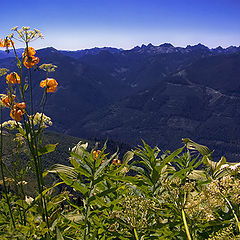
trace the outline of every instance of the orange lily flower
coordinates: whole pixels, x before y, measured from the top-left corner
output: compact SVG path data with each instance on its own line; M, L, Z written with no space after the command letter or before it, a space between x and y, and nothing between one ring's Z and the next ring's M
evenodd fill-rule
M7 39L2 40L1 38L0 41L0 47L7 47L5 48L12 47L14 44L14 42L6 38Z
M93 155L95 160L99 157L97 156L102 152L99 150L95 151L93 151Z
M11 106L13 103L16 97L15 95L10 95L12 96L8 96L4 98L1 100L3 104L4 103L7 107L11 107Z
M15 84L19 84L20 83L20 79L19 75L15 72L13 72L11 73L6 76L6 81L7 79L6 83L7 83L10 84L8 83Z
M30 56L29 57L25 57L24 61L23 62L24 66L27 68L31 68L35 65L39 63L39 58L38 57Z
M27 47L29 48L26 48L23 54L23 57L28 57L26 56L30 57L33 57L36 53L35 49L31 47Z
M117 159L113 159L112 163L114 166L118 166L121 165L121 160Z
M52 78L47 78L46 80L42 80L40 84L40 87L44 88L45 87L48 89L45 91L50 92L55 92L58 84L56 80Z
M26 107L25 102L21 102L23 103L16 103L13 107L13 108L10 113L11 118L18 122L22 120L22 115L24 115L24 110Z

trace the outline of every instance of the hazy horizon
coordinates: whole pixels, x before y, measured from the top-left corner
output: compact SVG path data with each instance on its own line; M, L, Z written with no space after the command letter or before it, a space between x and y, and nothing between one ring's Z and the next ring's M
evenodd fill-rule
M53 46L46 46L38 48L35 49L38 50L39 50L47 48L53 48L59 51L79 51L92 49L97 48L111 48L120 49L124 51L126 50L130 50L136 47L142 47L142 45L149 46L147 45L151 44L155 47L157 47L164 44L170 44L174 46L172 47L179 48L186 48L188 46L195 46L199 44L201 44L210 49L216 49L218 47L222 47L224 49L231 47L240 47L240 45L232 45L224 47L225 46L218 45L215 47L210 47L204 44L200 43L194 44L192 45L188 44L185 46L176 46L171 43L168 42L160 43L156 45L153 44L149 42L150 43L144 44L140 44L127 49L121 47L107 46L95 46L91 48L73 49L75 50L67 49L62 49L56 48ZM23 47L19 47L21 48L16 48L17 50L24 49ZM0 49L0 51L5 51L4 49ZM10 51L12 50L10 49L9 49Z
M168 42L176 46L184 47L188 45L194 45L201 43L211 48L215 48L220 45L225 48L232 45L236 46L240 46L240 30L239 32L240 20L239 16L240 8L240 1L234 0L203 0L199 1L193 0L153 0L149 1L143 0L118 0L114 1L110 0L79 0L59 1L55 0L49 1L45 0L39 1L19 0L13 0L10 7L8 2L4 1L1 5L2 10L1 15L5 23L1 25L0 38L9 34L12 27L19 26L28 26L39 29L44 34L45 39L31 43L32 46L39 49L48 46L63 50L76 50L107 46L126 49L130 49L138 45L147 44L151 42L154 46L160 43ZM17 42L17 47L22 47Z

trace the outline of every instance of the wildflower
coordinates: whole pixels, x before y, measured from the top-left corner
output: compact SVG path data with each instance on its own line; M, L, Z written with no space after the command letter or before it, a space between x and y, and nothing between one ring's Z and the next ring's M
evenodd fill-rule
M16 184L19 185L25 185L29 183L25 181L24 181L20 181Z
M14 35L13 33L12 33L8 35L7 38L12 39Z
M0 77L6 75L9 70L5 68L0 68Z
M93 151L93 155L95 160L96 160L101 152L100 150L96 150L98 151Z
M12 140L16 142L18 147L23 147L21 146L25 145L26 141L25 143L25 138L24 137L21 133L17 133L15 138ZM18 123L17 128L19 129L20 127L23 131L21 123Z
M9 120L7 121L6 121L2 123L2 127L8 129L8 130L12 130L18 127L22 128L22 127L21 123L18 123L14 120Z
M39 58L34 56L28 56L27 58L26 56L23 62L24 66L27 68L31 68L35 65L39 63Z
M9 183L14 182L14 179L12 178L4 177L5 182ZM3 180L0 180L0 184L2 185L3 184Z
M37 29L34 28L34 30L37 36L41 38L44 38L43 34Z
M11 31L17 31L18 26L16 26L12 28Z
M25 31L29 30L31 28L29 27L24 27L23 25L22 29Z
M25 195L25 200L28 205L30 205L33 201L34 199L33 198L29 196L30 197L26 196Z
M229 164L223 164L220 168L220 170L227 168L229 168Z
M126 167L124 167L121 171L120 173L122 174L126 174L128 172L128 168Z
M19 84L20 83L20 79L19 75L15 72L13 72L11 73L6 76L6 81L7 79L6 83L11 84Z
M57 67L56 65L50 64L43 64L40 66L38 67L44 71L49 72L54 72Z
M0 39L0 47L7 47L5 48L12 47L14 44L14 42L6 38L4 40Z
M23 103L16 103L13 107L13 108L10 113L11 118L17 121L18 122L22 120L22 115L24 114L24 110L26 107L25 102L21 102Z
M113 159L112 163L114 166L118 166L121 165L121 160L117 159Z
M0 105L3 109L4 108L7 106L1 101L5 98L9 96L5 94L0 94Z
M55 92L58 84L56 80L52 78L47 78L46 80L42 80L40 84L40 87L44 88L45 87L48 89L45 91L50 92Z
M23 57L33 57L36 53L35 49L31 47L27 47L29 48L26 48L23 54Z
M21 39L24 39L23 30L21 29L17 30L16 30L18 34Z
M29 42L34 40L38 38L43 38L43 34L38 30L37 29L31 30L30 31L30 27L23 27L19 29L17 28L19 27L16 27L12 28L12 31L15 31L18 35L20 41Z
M236 163L238 164L235 164L229 167L231 170L236 171L239 167L240 169L240 163Z
M4 103L7 107L11 107L11 106L13 103L16 97L15 95L10 95L12 96L7 96L5 97L1 100L3 104Z
M47 116L43 113L40 113L38 112L34 115L33 120L33 124L35 125L39 125L44 128L48 128L47 127L52 125L52 123L51 118Z
M36 53L35 49L31 47L27 47L29 48L26 48L23 54L24 60L23 62L24 66L28 68L32 68L34 65L39 63L39 58L34 56Z

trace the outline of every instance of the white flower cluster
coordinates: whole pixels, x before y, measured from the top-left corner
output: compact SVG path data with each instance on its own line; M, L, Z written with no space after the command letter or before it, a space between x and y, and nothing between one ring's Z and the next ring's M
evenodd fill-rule
M227 169L234 171L236 171L240 169L240 163L236 163L232 164L231 165L229 164L223 164L220 169L220 170Z
M29 205L35 200L33 198L29 196L25 196L25 200L28 205Z
M10 121L6 121L2 123L2 127L8 129L8 130L12 130L16 128L22 128L22 127L21 123L14 120L8 120Z
M34 116L33 120L33 124L35 125L39 125L44 128L48 128L47 127L52 125L52 123L51 118L47 116L43 113L41 113L37 112Z
M8 71L9 73L9 70L5 68L0 68L0 76L3 76L7 74Z
M38 30L36 29L30 30L30 27L23 27L19 29L18 28L17 26L11 29L11 30L16 32L17 33L19 38L23 40L25 42L29 42L34 40L38 38L43 38L43 34ZM8 36L10 39L13 38L18 39L13 36L13 33Z
M54 72L57 67L56 65L50 64L41 64L43 65L39 66L39 68L47 72Z

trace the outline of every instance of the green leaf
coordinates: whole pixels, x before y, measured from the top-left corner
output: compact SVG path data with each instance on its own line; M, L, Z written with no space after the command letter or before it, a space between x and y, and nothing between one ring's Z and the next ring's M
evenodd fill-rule
M130 151L127 151L124 155L122 161L123 164L127 164L130 160L132 160L134 156L134 152Z
M39 156L52 152L53 152L58 144L59 143L55 144L48 144L41 148L39 148L38 153Z
M148 179L150 180L151 178L148 172L149 171L144 170L142 167L132 166L131 169L139 173L144 176Z
M125 182L129 183L127 182L129 182L133 184L138 184L139 182L139 181L136 177L128 176L119 176L108 174L107 176L112 180L120 181Z
M64 240L64 239L59 229L58 228L57 226L56 228L57 240Z
M71 157L70 160L71 162L71 158L75 158L73 159L77 162L72 166L76 167L76 163L80 165L81 165L81 167L85 169L88 173L92 175L92 169L93 165L91 161L89 159L90 156L87 152L85 155L85 151L86 150L82 149L83 152L82 155L78 155L77 153L73 152L70 153Z
M59 164L54 164L48 171L51 173L56 173L64 182L66 184L70 186L76 190L82 193L82 194L86 194L88 191L88 189L85 184L81 183L78 178L79 175L77 171L72 167L67 166Z
M205 171L201 170L194 170L188 175L189 179L195 180L206 181L207 179L206 174L205 176Z
M156 167L158 172L161 172L162 170L166 165L167 164L172 161L173 161L173 159L177 156L183 151L184 147L183 147L181 148L180 148L176 150L171 154L169 156L165 157L160 165L161 166L158 166Z
M114 153L110 158L106 160L100 165L95 173L94 179L97 180L97 179L101 173L102 173L104 169L109 163L109 162L117 156L117 153Z
M55 187L61 184L63 184L63 182L59 182L57 183L51 187L47 189L46 189L40 194L35 198L35 201L37 201L49 191Z
M210 167L212 170L213 172L216 167L216 165L217 163L211 160L206 156L203 156L203 162L205 165L210 166Z
M184 175L188 172L189 172L191 168L185 168L187 169L182 169L173 174L172 177L173 179L177 177L180 177Z
M84 153L83 150L86 150L88 146L88 145L87 141L86 143L84 143L81 141L79 142L78 143L75 147L74 146L71 152L74 153L75 153L81 157L83 157Z
M118 188L119 187L115 187L108 189L104 191L92 196L92 197L89 198L89 202L93 201L98 198L104 197L113 192L117 190Z
M221 166L225 164L227 163L225 162L227 162L225 157L223 155L217 164L216 163L216 167L215 171L220 170Z
M78 174L73 167L66 166L61 164L56 164L52 166L48 171L48 172L53 173L60 174L58 173L63 174L64 174L70 178L73 179L77 179L78 175Z
M27 209L29 206L25 200L20 199L15 202L15 203L20 206L24 209Z
M28 88L28 84L25 84L24 87L24 93Z
M181 140L186 144L186 146L189 150L193 150L197 151L203 155L203 156L205 155L209 155L210 157L211 152L208 147L204 146L205 145L201 145L197 143L196 143L193 141L187 138Z
M42 174L42 177L45 178L48 174L49 172L48 171L44 171Z

